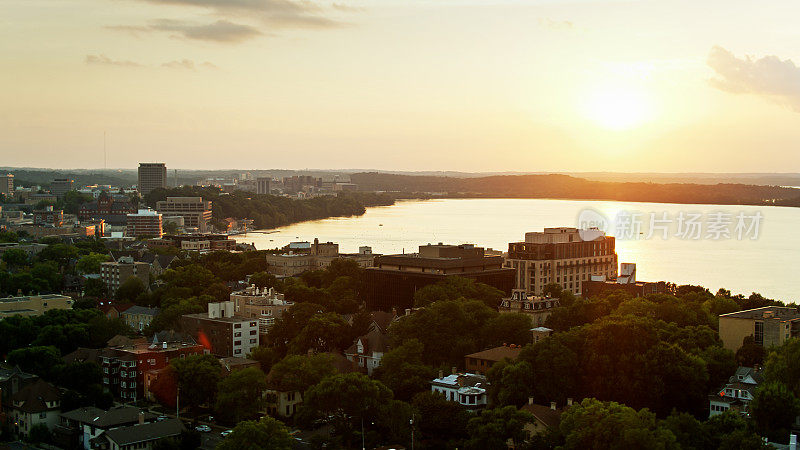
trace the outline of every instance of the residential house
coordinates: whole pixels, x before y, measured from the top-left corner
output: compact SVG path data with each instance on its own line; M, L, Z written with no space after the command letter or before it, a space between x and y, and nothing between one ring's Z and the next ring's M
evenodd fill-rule
M496 363L505 359L516 360L519 356L522 347L513 344L501 346L470 354L465 356L465 365L466 371L485 375L488 370Z
M80 408L61 414L59 425L63 432L72 432L80 446L87 450L91 450L98 443L97 438L107 431L112 429L156 421L156 415L132 406L114 406L106 411L92 406Z
M525 424L524 429L526 433L526 438L529 439L535 435L547 432L547 430L558 428L564 409L557 408L556 402L551 402L549 406L535 404L533 397L529 397L527 404L519 409L530 414L534 417L533 421ZM571 407L573 403L571 398L567 400L567 408Z
M122 312L120 314L121 319L129 326L133 329L140 332L142 331L150 325L155 317L159 312L159 308L152 308L135 305L126 309Z
M442 371L439 372L439 377L431 381L431 386L432 392L441 394L448 400L458 403L471 410L479 409L486 406L488 401L487 389L489 385L485 376L479 374L467 373L455 373L455 367L451 375L444 376Z
M759 384L763 382L763 376L759 367L750 368L740 366L724 386L722 386L718 393L709 395L709 417L721 414L729 410L737 411L744 415L749 415L748 406L750 401L754 398L755 392Z
M395 314L382 311L376 311L371 313L372 319L368 333L355 339L354 343L344 352L347 359L357 365L364 372L371 375L374 369L380 366L380 362L383 356L388 350L388 329L389 325L398 319Z
M522 313L530 316L533 325L538 326L543 326L545 322L555 309L559 307L560 303L558 299L546 297L539 297L527 294L525 290L515 288L512 292L511 297L502 299L498 309L499 313Z
M171 418L160 421L145 423L143 422L132 425L109 429L98 437L94 439L95 444L95 448L102 450L152 450L157 442L166 439L179 436L186 429L182 422L178 419Z
M33 427L43 423L50 431L57 425L60 413L60 405L61 393L58 388L42 380L38 379L12 395L11 402L7 415L14 431L17 435L27 436Z

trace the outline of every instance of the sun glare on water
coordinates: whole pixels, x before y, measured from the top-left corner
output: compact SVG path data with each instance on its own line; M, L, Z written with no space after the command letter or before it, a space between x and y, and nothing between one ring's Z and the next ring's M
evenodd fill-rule
M584 115L602 127L611 130L625 130L637 127L648 121L652 115L652 104L647 92L637 87L614 86L612 87L601 87L590 92L586 97L583 105Z

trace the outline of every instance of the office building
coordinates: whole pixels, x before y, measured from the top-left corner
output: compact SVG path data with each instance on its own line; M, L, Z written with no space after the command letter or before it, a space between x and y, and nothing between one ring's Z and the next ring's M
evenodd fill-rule
M101 191L96 200L82 204L78 213L79 220L83 221L96 220L102 220L111 225L123 226L127 224L127 218L128 214L136 214L138 210L137 206L128 201L115 199L115 196L105 191Z
M284 176L283 181L284 192L287 193L292 194L304 191L312 191L319 190L322 186L322 178L305 175L285 177Z
M166 189L167 187L167 170L164 163L140 163L138 170L138 187L139 191L143 196L148 194L155 189L161 188Z
M167 199L162 201L158 201L156 205L156 210L165 217L181 216L184 220L184 226L188 228L196 228L199 232L204 233L208 231L209 223L212 218L212 202L203 200L202 197L167 197Z
M601 276L607 279L617 278L617 256L615 252L615 239L596 229L588 230L579 230L575 228L561 227L559 228L545 228L543 232L526 232L524 242L510 243L505 265L516 270L515 287L537 296L542 296L546 285L554 283L576 295L580 295L582 291L582 282L591 280L591 276Z
M1 176L0 177L0 194L10 197L14 195L14 174L6 174Z
M741 347L745 337L753 336L755 344L768 348L781 345L788 339L800 335L800 311L795 307L766 306L758 308L719 315L719 335L724 347L735 352Z
M67 178L57 178L52 181L51 186L50 192L54 195L59 198L63 198L66 193L72 191L73 189L74 180Z
M72 297L55 294L40 294L42 295L20 296L14 297L0 298L0 320L14 315L33 316L38 316L49 310L59 310L72 309L73 302Z
M220 357L246 357L255 348L259 346L259 327L258 320L252 318L237 316L234 311L234 302L208 303L208 313L191 314L183 315L180 320L181 329L192 336L199 342L205 346L210 353Z
M499 256L488 256L483 248L471 244L455 245L427 245L419 247L419 253L377 256L373 267L365 269L362 296L369 309L388 311L394 308L401 310L413 307L413 298L416 291L428 285L433 284L454 276L462 277L493 286L509 296L514 286L515 269L503 268L503 258Z
M272 194L274 189L273 185L275 184L272 179L273 178L267 177L260 177L256 179L256 194Z
M159 238L163 235L162 226L162 215L150 209L140 209L136 214L127 214L126 236L135 237L144 237Z
M149 288L150 280L150 273L151 265L145 262L135 262L132 257L121 257L115 262L107 262L101 263L101 279L106 285L110 295L114 295L119 287L132 277L138 278L146 288Z

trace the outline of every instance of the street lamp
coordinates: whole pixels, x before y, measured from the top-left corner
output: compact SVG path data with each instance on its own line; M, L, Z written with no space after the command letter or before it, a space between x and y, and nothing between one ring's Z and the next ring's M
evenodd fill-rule
M412 412L412 415L409 421L411 428L411 450L414 450L414 416Z

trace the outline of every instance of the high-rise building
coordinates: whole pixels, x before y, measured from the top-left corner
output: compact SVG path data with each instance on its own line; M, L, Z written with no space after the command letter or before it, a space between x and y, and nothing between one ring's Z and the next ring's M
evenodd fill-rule
M140 163L138 170L138 187L139 191L142 195L146 195L155 189L162 188L167 188L167 171L165 163Z
M188 228L192 227L203 233L208 231L208 223L212 218L212 201L204 201L202 197L167 197L166 200L157 202L156 207L157 211L165 217L180 216L184 218L184 226Z
M101 263L101 280L105 283L110 294L115 294L118 288L130 278L135 277L139 278L144 286L148 287L150 283L150 275L151 265L145 262L135 262L132 257L121 257L115 262L107 262Z
M526 232L524 242L510 243L505 266L516 269L516 287L536 296L542 296L546 285L554 283L579 296L582 292L582 282L592 280L593 276L609 279L615 278L617 274L617 255L615 251L615 239L598 230L580 230L576 228L561 227L557 228L545 228L543 232Z
M59 198L61 198L68 192L74 189L73 184L74 180L67 178L58 178L53 180L50 191L54 195Z
M256 181L257 186L256 193L259 194L271 194L272 186L272 177L258 177Z
M7 174L0 176L0 194L3 194L7 196L10 196L14 194L14 174Z

